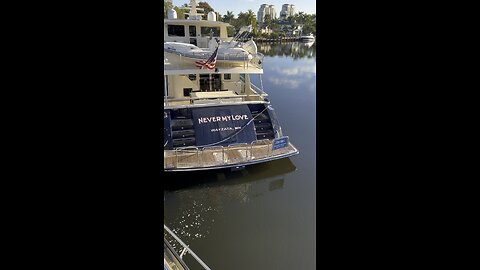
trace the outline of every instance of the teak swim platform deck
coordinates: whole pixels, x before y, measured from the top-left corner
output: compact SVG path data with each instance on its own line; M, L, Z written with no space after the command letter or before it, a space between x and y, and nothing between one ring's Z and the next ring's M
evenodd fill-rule
M289 157L298 154L298 150L290 143L285 147L279 149L273 150L273 140L262 140L247 144L237 144L224 147L220 146L199 149L195 147L191 147L173 150L164 150L164 167L165 171L190 171L199 170L218 169L235 167L239 167Z

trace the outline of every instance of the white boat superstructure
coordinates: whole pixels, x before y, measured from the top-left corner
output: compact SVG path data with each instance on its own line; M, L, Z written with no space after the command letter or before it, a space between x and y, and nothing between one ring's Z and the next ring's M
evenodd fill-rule
M234 27L227 23L221 22L216 20L216 14L212 12L208 14L207 20L202 20L202 14L197 12L204 10L196 7L198 6L195 0L192 0L189 7L187 9L191 11L186 14L189 19L177 19L176 12L171 9L168 13L169 17L164 20L164 42L175 42L192 44L201 48L208 48L208 43L211 37L216 38L222 41L230 41L234 37L235 31Z
M242 102L254 102L267 103L268 94L265 93L262 88L257 86L251 82L251 76L263 74L262 61L257 59L248 59L240 66L231 66L227 63L218 63L215 70L203 69L199 69L192 63L188 61L176 61L176 58L172 60L167 57L170 55L164 55L164 107L168 109L193 107L205 104L238 104ZM260 75L257 79L261 80Z

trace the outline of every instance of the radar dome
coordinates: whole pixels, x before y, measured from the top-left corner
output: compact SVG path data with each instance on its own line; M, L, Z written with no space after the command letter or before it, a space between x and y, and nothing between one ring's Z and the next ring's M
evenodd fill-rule
M208 14L207 19L209 21L216 21L216 13L212 11L211 10Z
M167 18L170 19L177 19L177 13L174 9L170 9L168 10L167 11Z

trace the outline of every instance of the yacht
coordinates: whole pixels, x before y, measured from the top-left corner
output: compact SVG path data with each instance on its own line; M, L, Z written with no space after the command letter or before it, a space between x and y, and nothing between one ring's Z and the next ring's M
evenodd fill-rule
M259 53L253 40L244 41L251 31L251 27L242 28L232 39L222 39L211 35L203 48L194 44L164 40L164 171L191 171L230 168L235 169L254 164L290 157L299 153L283 132L267 94L263 89L263 55ZM187 27L191 23L184 23L182 19L178 24ZM191 19L186 21L201 21L195 12L195 20ZM196 3L192 0L192 11Z
M308 34L310 35L304 35L299 37L299 40L303 42L311 43L312 41L312 44L315 40L315 38L313 34Z

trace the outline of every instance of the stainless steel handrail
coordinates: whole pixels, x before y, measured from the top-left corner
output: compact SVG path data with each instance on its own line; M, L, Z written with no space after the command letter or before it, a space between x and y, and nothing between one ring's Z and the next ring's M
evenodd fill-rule
M253 55L252 59L247 58L249 56L242 53L227 53L217 56L217 60L226 61L230 61L243 62L243 68L248 69L250 65L252 65L260 69L263 69L263 63L264 55L260 53ZM184 55L179 54L175 51L171 51L167 50L168 53L176 54L180 58L180 62L171 62L164 54L164 66L166 65L174 67L181 67L183 59L191 59L195 61L202 60L206 60L211 54L203 52L191 52L192 57L182 56Z
M226 151L231 150L235 148L242 148L241 146L245 146L241 150L245 150L245 162L255 160L255 158L252 158L252 151L255 146L260 146L269 147L266 155L261 158L268 158L273 156L272 143L269 139L265 139L256 141L249 144L244 143L242 144L236 144L230 145L226 147L222 146L205 147L201 149L194 147L190 147L178 148L174 150L175 156L175 164L173 164L175 168L188 167L188 166L178 166L184 164L179 162L179 155L187 153L187 154L191 154L196 156L196 162L185 162L185 165L188 164L193 164L197 167L202 167L200 159L201 153L204 151L211 151L215 149L222 153L222 163L217 165L228 165L228 161L225 157L226 155ZM251 151L249 156L247 151Z
M241 98L242 102L250 101L252 97L256 97L253 95L246 95L242 94L242 95L231 96L225 97L209 97L193 98L189 97L183 98L172 98L164 97L164 103L168 104L169 102L173 102L190 101L191 104L195 101L206 100L232 100L236 99ZM268 96L269 95L264 92L262 92L257 86L259 93L256 90L255 93L261 98Z
M185 251L188 251L204 269L209 270L211 270L194 252L175 234L164 224L164 229L183 247L183 251L182 251L180 256L181 260L182 258L185 253Z
M256 90L255 92L261 96L264 97L264 96L268 96L268 95L265 91L254 84L255 83L250 82L251 89L252 87L253 89L251 90ZM240 76L240 81L241 83L245 83L244 78L243 80Z

